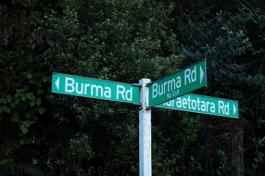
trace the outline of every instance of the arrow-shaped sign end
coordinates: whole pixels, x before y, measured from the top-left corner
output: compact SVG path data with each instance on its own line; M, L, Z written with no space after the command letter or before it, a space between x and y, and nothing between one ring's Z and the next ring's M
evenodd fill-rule
M60 82L60 79L59 76L55 82L56 87L59 91Z
M204 76L204 72L201 66L200 67L200 84L201 84Z
M237 110L236 106L233 104L233 114L235 114Z

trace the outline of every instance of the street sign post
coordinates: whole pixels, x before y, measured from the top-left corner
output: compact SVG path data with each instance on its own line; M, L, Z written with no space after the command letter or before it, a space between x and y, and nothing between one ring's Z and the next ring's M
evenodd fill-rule
M204 60L200 62L180 71L153 82L149 85L148 84L149 94L149 107L152 107L168 101L175 98L195 90L207 85L206 66L206 60Z
M187 68L158 80L152 83L150 79L143 78L139 82L139 86L124 83L102 80L59 73L52 73L52 91L53 93L92 98L136 104L137 105L141 105L141 109L139 111L139 176L152 176L151 144L151 108L155 107L199 113L234 118L238 119L238 102L224 99L192 94L186 94L192 91L207 85L206 66L206 60L204 60Z
M151 148L151 109L147 109L148 100L148 96L147 98L148 92L148 88L145 86L152 81L144 78L139 81L140 86L141 84L140 98L141 104L141 108L139 111L139 170L140 176L151 176L152 174L152 166L151 153L152 155Z
M238 119L239 115L238 110L238 102L233 100L229 100L220 98L206 96L194 94L187 94L185 95L169 101L158 106L157 107L168 109L178 110L183 111L193 112L197 113L213 115L217 116L221 116L230 118L234 118Z
M115 101L127 103L140 104L139 93L139 87L124 83L109 81L90 78L71 75L59 73L52 73L52 93L64 94L83 97L100 99L105 100Z

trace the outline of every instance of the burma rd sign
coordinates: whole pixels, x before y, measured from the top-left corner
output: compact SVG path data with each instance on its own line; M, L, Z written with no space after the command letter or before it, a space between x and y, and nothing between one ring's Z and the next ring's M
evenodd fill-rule
M169 109L186 111L191 112L206 114L220 116L233 118L237 118L237 120L239 116L238 111L238 102L236 101L219 98L212 97L199 95L195 94L187 94L185 95L169 101L158 106L157 107Z
M180 96L207 85L206 68L206 60L201 61L189 67L171 75L165 77L154 82L148 86L149 92L149 107L155 106L168 101L177 97Z
M84 77L77 76L59 73L52 73L52 93L65 94L74 96L78 96L92 98L107 100L136 104L140 104L139 95L139 87L124 83L101 80Z

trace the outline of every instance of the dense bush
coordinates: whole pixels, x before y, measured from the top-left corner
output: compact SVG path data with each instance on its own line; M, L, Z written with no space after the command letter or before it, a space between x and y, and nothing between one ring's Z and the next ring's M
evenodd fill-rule
M52 95L50 89L51 75L53 71L129 83L137 83L139 79L145 77L155 80L202 59L207 59L208 87L196 92L207 95L239 100L240 120L234 120L191 113L156 109L152 110L152 137L153 175L228 175L264 175L265 146L264 121L264 89L265 85L264 68L265 14L263 2L241 0L239 4L231 1L194 1L90 0L30 1L15 0L0 2L0 72L1 76L0 117L0 175L100 175L138 175L138 106L62 95ZM243 164L236 166L240 159L234 157L238 154L243 158ZM243 141L235 139L236 134L241 134Z

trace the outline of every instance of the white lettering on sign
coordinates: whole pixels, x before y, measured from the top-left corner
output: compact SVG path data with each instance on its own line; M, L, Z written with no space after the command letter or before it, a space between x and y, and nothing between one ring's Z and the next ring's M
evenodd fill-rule
M216 107L215 103L206 101L200 100L200 98L195 99L191 99L191 98L189 95L187 98L179 97L173 100L171 100L165 103L162 104L165 106L172 107L176 107L180 109L187 109L195 111L209 112L215 113L216 109Z
M92 95L103 97L103 87L101 86L95 85L91 85L91 95L94 96Z
M181 77L177 76L179 77L173 78L171 79L161 83L156 83L152 84L152 98L156 98L159 95L160 96L172 91L176 89L179 89L181 86Z
M196 81L196 66L193 67L195 68L189 68L184 71L184 85L186 85L192 83Z
M162 104L163 105L156 106L159 107L168 109L181 110L191 112L221 116L234 118L238 118L238 102L233 100L228 100L220 98L204 96L200 95L192 94L188 94L183 96L182 96Z
M133 91L131 87L129 90L125 90L127 89L125 87L121 85L117 85L117 89L116 93L117 93L116 95L116 99L120 99L120 96L123 100L132 101L133 95Z
M218 101L218 112L221 114L229 115L229 102L226 103L226 104L222 101Z
M109 98L111 98L111 88L106 86L105 89L104 93L104 97Z
M65 91L69 93L73 93L75 88L74 87L74 79L66 77L65 80Z
M110 87L106 86L96 85L97 84L83 83L75 82L75 80L73 78L65 77L65 92L70 93L75 93L79 95L88 95L92 96L99 97L111 98L111 91Z

